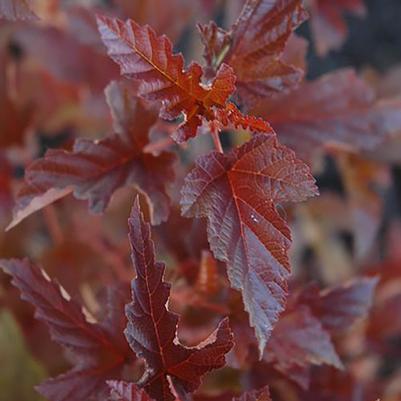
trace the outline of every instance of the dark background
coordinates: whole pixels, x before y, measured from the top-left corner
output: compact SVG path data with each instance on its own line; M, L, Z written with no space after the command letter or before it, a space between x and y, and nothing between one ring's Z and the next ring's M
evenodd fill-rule
M378 70L384 72L396 64L401 63L401 0L365 0L365 4L367 8L367 14L365 18L360 18L348 15L346 19L349 30L349 36L340 51L332 51L324 58L319 58L315 53L311 45L308 56L309 66L308 78L314 78L326 72L343 67L352 66L358 69L369 66ZM304 24L298 31L310 40L310 35L308 25Z

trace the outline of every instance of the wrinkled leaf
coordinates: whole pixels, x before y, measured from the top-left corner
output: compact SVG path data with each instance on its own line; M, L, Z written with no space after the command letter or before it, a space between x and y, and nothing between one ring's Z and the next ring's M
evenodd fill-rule
M317 194L316 186L307 166L296 158L292 151L278 143L275 135L256 134L251 141L225 155L214 152L198 159L196 167L186 178L181 200L182 212L186 217L208 217L208 239L215 257L227 263L229 278L233 287L241 291L246 309L249 313L251 326L255 328L259 344L260 355L262 354L273 327L284 308L287 291L287 280L290 273L290 267L287 253L291 243L290 229L277 211L276 206L281 203L299 202Z

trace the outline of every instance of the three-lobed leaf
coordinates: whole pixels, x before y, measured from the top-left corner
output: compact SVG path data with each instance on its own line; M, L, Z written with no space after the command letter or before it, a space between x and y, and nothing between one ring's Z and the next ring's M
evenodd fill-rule
M233 287L241 291L246 309L250 316L250 323L255 330L259 345L260 354L262 354L273 327L284 308L287 291L287 282L290 272L290 267L287 253L291 243L290 230L276 208L278 204L290 202L299 202L317 194L317 189L307 166L295 157L291 150L279 144L274 134L255 134L252 140L227 154L222 154L215 152L199 158L196 167L186 178L182 193L181 205L183 214L188 217L208 217L208 237L211 249L216 258L227 263L230 282Z

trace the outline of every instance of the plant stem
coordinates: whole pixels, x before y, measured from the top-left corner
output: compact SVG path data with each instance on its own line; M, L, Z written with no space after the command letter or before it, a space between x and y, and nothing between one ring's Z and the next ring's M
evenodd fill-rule
M224 153L220 139L219 134L219 132L215 130L212 130L211 134L213 139L214 144L216 149L219 153Z

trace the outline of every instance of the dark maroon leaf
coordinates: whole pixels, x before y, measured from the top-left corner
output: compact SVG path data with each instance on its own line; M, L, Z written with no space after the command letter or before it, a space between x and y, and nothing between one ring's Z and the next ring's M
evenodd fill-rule
M245 308L249 313L251 326L255 328L259 344L260 355L262 354L273 327L284 308L287 291L287 280L290 273L290 268L287 252L292 240L288 226L275 209L278 204L290 202L299 202L317 194L316 186L307 166L296 158L292 151L278 143L274 134L256 134L251 141L227 154L214 152L198 159L196 168L187 176L182 192L182 213L188 217L208 217L208 237L211 248L216 258L228 264L228 275L232 286L242 292Z
M173 401L175 397L172 392L170 386L179 394L187 394L196 390L200 384L201 377L208 371L222 367L225 362L225 354L233 347L232 334L228 324L228 319L224 319L216 330L204 341L196 347L190 348L185 347L178 342L176 335L178 316L167 309L166 304L168 300L171 286L163 281L164 264L155 262L154 246L150 236L150 226L144 222L139 206L138 200L136 200L129 222L130 234L130 241L132 248L132 258L138 277L132 281L132 292L133 302L127 306L126 311L128 323L125 333L130 346L138 356L145 359L147 367L146 371L138 384L146 390L150 397L161 401L166 400Z
M91 398L102 399L108 390L104 380L118 377L123 366L127 361L127 346L122 337L121 325L114 327L115 332L99 323L90 322L94 318L76 302L68 294L63 288L51 280L44 271L27 260L10 259L12 260L0 260L0 266L4 271L12 276L12 283L20 290L22 298L35 306L35 317L45 323L49 329L52 340L59 344L72 355L74 362L74 367L68 372L47 380L37 387L38 391L50 400L55 401L86 401ZM124 314L120 303L120 316Z

